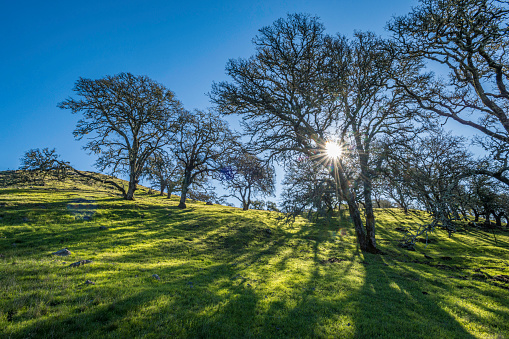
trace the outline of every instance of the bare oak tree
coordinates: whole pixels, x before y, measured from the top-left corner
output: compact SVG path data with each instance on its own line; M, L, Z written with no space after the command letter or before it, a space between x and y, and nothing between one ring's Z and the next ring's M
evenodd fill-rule
M21 161L20 170L25 171L29 174L29 178L36 176L41 175L43 182L47 175L54 177L58 180L65 180L68 176L70 172L83 178L107 185L119 191L125 199L127 193L123 186L111 178L91 172L80 171L71 166L69 162L62 160L54 148L52 149L44 148L42 149L31 149L26 151Z
M133 199L135 190L148 158L166 143L168 135L174 127L174 118L181 109L181 103L176 100L173 92L145 76L135 76L129 73L122 73L96 80L81 78L75 84L74 91L81 98L77 99L70 98L59 104L60 108L69 109L74 113L82 113L82 119L78 121L76 128L73 133L77 141L87 136L88 142L83 148L99 156L95 165L102 171L109 169L111 174L124 173L129 176L129 185L125 197L128 201Z
M183 168L178 164L165 152L156 152L148 158L144 172L144 177L150 181L154 185L159 186L160 191L160 195L163 195L165 190L167 191L167 199L171 198L171 194L181 187L183 176Z
M405 187L406 193L417 203L420 208L425 210L431 214L432 222L421 226L419 230L408 240L415 241L416 236L433 231L437 226L445 228L451 235L455 230L454 220L460 219L459 187L461 181L468 177L467 173L472 165L471 155L464 145L464 138L450 135L439 129L430 131L404 143L389 145L392 149L386 154L384 167L389 171L385 173L391 176L391 180Z
M275 172L273 167L265 163L260 159L248 153L242 151L232 159L228 167L229 171L224 171L220 177L221 183L232 193L228 196L238 199L242 204L243 210L248 210L255 196L269 196L274 194L275 186Z
M257 150L268 151L272 159L280 159L288 163L300 155L319 161L318 153L324 156L326 143L332 139L339 139L344 144L348 138L354 147L351 156L356 160L359 178L348 177L345 168L345 158L339 157L335 164L335 181L348 204L361 250L377 253L375 237L375 224L371 201L373 169L377 166L372 162L372 146L379 135L396 131L409 120L408 111L399 107L402 99L398 91L391 91L389 87L389 70L395 63L394 56L386 50L384 42L369 33L357 33L352 42L341 36L332 37L325 34L323 25L316 18L294 13L286 19L277 20L272 26L264 27L253 41L256 47L256 54L248 59L230 60L226 67L226 71L233 81L214 84L211 97L224 114L240 114ZM364 187L363 195L367 209L365 226L363 223L353 190L349 183L357 179L361 180Z
M507 87L509 83L509 2L505 0L420 0L420 5L414 8L408 15L394 18L387 26L393 34L398 48L393 52L409 65L413 64L421 67L423 71L414 73L413 77L401 78L399 73L393 74L398 84L420 108L435 115L451 119L471 127L487 137L478 141L492 154L492 160L499 162L496 169L483 170L484 174L490 175L509 185L509 181L504 172L509 170L508 158L509 154L509 93ZM436 65L447 68L450 73L440 80L427 70Z
M216 173L227 164L232 155L237 148L237 141L238 137L230 130L227 123L211 111L201 111L197 110L193 112L183 112L179 118L179 123L171 144L171 150L177 162L183 169L183 178L179 208L186 208L186 198L190 187L198 178Z

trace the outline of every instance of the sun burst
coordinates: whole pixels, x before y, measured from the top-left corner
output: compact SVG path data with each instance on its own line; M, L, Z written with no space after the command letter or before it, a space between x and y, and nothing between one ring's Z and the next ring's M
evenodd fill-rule
M325 145L325 150L327 157L331 158L332 159L336 159L342 156L342 150L340 146L337 142L332 141L328 141Z

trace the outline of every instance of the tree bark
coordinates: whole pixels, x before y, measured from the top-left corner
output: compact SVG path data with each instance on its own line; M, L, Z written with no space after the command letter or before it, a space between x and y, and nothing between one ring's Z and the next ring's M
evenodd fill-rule
M187 191L188 193L188 188L187 184L184 184L182 188L180 200L178 207L178 208L183 209L184 209L187 207L185 201L186 201Z
M134 161L130 161L130 170L129 181L128 190L126 196L126 200L134 200L134 195L136 188L138 180L136 173L136 162Z
M496 222L496 226L498 227L502 227L502 223L501 219L504 214L504 212L501 212L497 214L498 213L493 212L492 213L494 217Z
M167 199L170 199L171 198L171 194L172 194L174 190L176 185L175 183L171 183L171 180L169 184L167 184Z
M336 172L343 195L347 202L351 218L355 228L356 234L360 249L363 251L376 254L379 253L375 243L368 241L368 237L365 229L363 225L359 209L354 196L350 190L348 183L342 169L340 165L338 164ZM374 232L372 235L374 236Z
M134 182L130 181L129 183L128 190L126 196L126 200L134 200L134 193L136 189L136 182Z
M490 224L490 216L491 212L490 211L486 211L485 218L485 222L483 223L487 226L491 225Z
M186 203L186 198L188 190L188 188L191 182L191 176L189 172L189 171L186 170L186 175L185 173L184 180L182 186L180 201L178 207L179 208L184 209L187 207L185 201Z
M478 211L476 209L472 209L473 212L475 217L474 222L479 222L479 216L480 216Z
M366 233L367 251L371 253L378 253L379 251L376 246L375 231L375 218L374 213L371 192L372 194L372 184L370 178L366 178L363 180L364 188L365 211L366 215Z

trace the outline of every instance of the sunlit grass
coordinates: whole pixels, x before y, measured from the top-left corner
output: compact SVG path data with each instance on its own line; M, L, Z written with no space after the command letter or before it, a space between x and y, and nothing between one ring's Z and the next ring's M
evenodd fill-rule
M354 233L345 211L337 218L311 223L299 218L294 224L280 223L275 212L250 211L190 201L186 210L175 208L179 201L140 192L136 201L129 202L102 188L76 184L54 184L40 187L0 190L0 298L0 337L335 337L496 338L509 336L509 291L488 279L475 280L478 269L491 276L509 273L509 233L502 231L496 233L497 243L492 233L466 228L451 238L439 231L431 236L430 244L418 243L414 252L399 248L396 242L403 236L395 227L412 227L426 219L425 213L412 211L408 216L395 209L377 210L377 240L385 255L363 254L357 250ZM66 246L73 254L68 257L57 257L50 254ZM73 269L69 263L86 259L93 262ZM346 235L339 236L338 228L346 228ZM91 220L84 220L83 215L91 215ZM433 259L424 259L424 252ZM96 284L86 285L88 279Z

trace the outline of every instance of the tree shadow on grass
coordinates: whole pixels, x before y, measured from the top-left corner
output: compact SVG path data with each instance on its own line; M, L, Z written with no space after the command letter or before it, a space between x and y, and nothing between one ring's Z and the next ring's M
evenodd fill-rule
M209 337L213 338L236 337L360 337L385 337L426 338L431 337L466 338L473 337L441 307L431 291L422 295L420 281L410 273L384 266L382 260L367 258L371 263L365 266L365 280L356 288L345 290L340 281L334 286L334 279L338 277L336 270L343 271L346 265L338 265L324 271L320 265L311 270L300 287L290 284L296 274L288 276L285 284L275 289L258 285L248 278L238 277L246 274L242 269L231 265L216 265L205 270L197 270L188 264L159 270L162 279L158 281L150 277L151 272L146 272L138 278L127 277L121 272L112 273L108 280L98 281L96 285L78 287L84 292L65 302L76 306L66 314L39 320L34 318L28 325L4 333L16 337L80 336L103 337L135 336L168 337ZM134 292L126 296L117 292L116 284L132 285Z
M122 253L115 259L125 262L133 262L148 255L169 236L177 236L179 242L186 232L198 232L199 241L191 242L194 251L191 255L175 252L168 253L169 258L195 260L208 256L214 259L210 266L197 265L193 261L178 265L163 265L142 271L138 267L115 270L99 265L65 271L73 281L84 281L84 272L92 276L108 269L108 277L92 286L80 285L81 291L66 302L74 309L60 315L36 318L27 322L24 326L6 333L15 337L39 336L140 337L347 337L473 337L444 309L445 305L431 290L425 291L431 285L403 265L384 266L385 257L352 252L351 256L343 255L341 263L323 264L320 247L326 240L312 228L303 227L294 233L274 230L269 236L261 225L236 224L238 216L224 217L221 222L228 227L234 225L223 238L206 223L195 229L183 223L197 217L192 211L182 212L175 211L175 219L180 223L166 232L163 214L143 226L158 235L149 239L154 243L133 253ZM110 235L127 236L134 231L120 227L111 231ZM130 237L117 240L127 246L137 240ZM299 269L292 265L297 258L303 266ZM94 238L99 243L108 232ZM151 274L158 274L162 280L155 280ZM81 229L84 238L87 230ZM118 292L118 284L124 285Z
M306 291L299 290L295 293L283 283L280 289L273 290L271 283L274 273L283 275L290 283L293 276L281 272L286 269L285 264L294 255L283 255L270 264L274 269L268 273L261 270L250 271L247 267L254 264L264 267L258 260L267 255L273 258L282 250L295 254L299 249L283 245L292 239L293 235L281 234L269 253L265 248L253 253L247 248L230 254L239 254L234 265L230 262L205 268L197 268L192 262L182 265L165 266L139 273L142 284L132 282L136 268L126 271L109 271L107 281L97 281L97 285L78 287L83 291L65 302L75 308L60 316L31 320L29 324L6 333L15 337L76 335L101 336L128 336L149 334L156 337L172 336L183 337L254 337L304 333L313 334L313 311L287 305L285 289L292 294L307 295L307 284L303 284ZM92 277L105 269L104 263L76 269L62 268L69 279L75 282L86 273ZM115 290L115 281L124 285L134 284L135 292L126 297ZM318 242L313 241L313 262L317 262ZM293 331L288 332L288 311L294 324ZM21 305L31 301L13 300L10 304ZM160 282L150 276L154 271L162 277ZM313 304L312 297L307 296L304 305ZM14 315L14 321L22 321L23 317ZM309 229L298 236L305 236ZM130 253L124 258L129 262ZM292 272L294 278L300 272Z
M417 272L406 269L407 264L403 265L393 264L386 266L384 257L378 257L368 254L363 254L369 262L365 267L365 279L359 290L349 297L355 305L354 317L355 337L359 338L376 337L388 337L423 338L435 337L446 338L474 338L475 336L467 331L453 316L450 312L454 305L443 299L443 294L457 293L452 287L444 285L439 279L444 279L444 276L432 281L425 279ZM483 319L471 313L471 317L479 324L483 324Z

